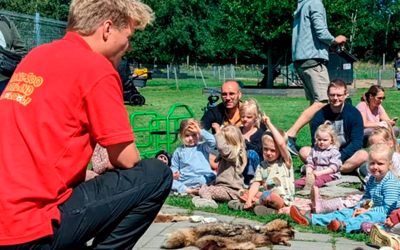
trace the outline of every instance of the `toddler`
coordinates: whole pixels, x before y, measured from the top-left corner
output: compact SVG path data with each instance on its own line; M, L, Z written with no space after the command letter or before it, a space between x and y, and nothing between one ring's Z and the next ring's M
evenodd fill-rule
M210 183L215 180L215 175L210 166L209 161L209 153L215 146L215 140L214 136L205 130L200 128L198 122L193 119L186 119L181 122L179 132L180 138L183 144L174 151L171 161L171 168L174 178L172 186L172 191L182 193L197 194L201 185ZM200 143L200 137L204 138L204 142Z
M339 144L335 130L331 125L330 122L326 122L318 127L315 133L315 144L306 160L306 175L300 179L295 181L295 187L298 188L304 187L304 189L310 189L314 185L321 187L326 183L334 180L340 178L340 172L339 170L342 164L340 157Z
M388 145L382 144L375 144L370 147L368 166L371 176L366 185L365 193L360 201L355 208L344 208L338 211L325 214L311 214L310 216L304 215L294 206L290 206L290 215L296 223L304 225L318 225L327 226L328 230L335 231L343 230L347 233L360 230L363 222L383 223L388 215L396 208L399 197L400 189L400 181L390 170L392 167L392 157L393 151ZM369 199L372 206L371 208L363 207Z
M213 185L203 185L199 191L199 196L195 196L192 201L196 207L209 207L218 208L216 201L229 201L233 199L237 199L239 195L239 191L243 188L244 183L242 174L247 162L244 139L239 129L233 125L228 125L221 128L219 132L216 135L217 148L219 153L219 163L217 176Z

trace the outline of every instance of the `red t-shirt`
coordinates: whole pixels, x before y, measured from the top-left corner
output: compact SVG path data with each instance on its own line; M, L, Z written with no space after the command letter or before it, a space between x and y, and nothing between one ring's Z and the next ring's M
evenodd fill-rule
M133 141L134 137L123 102L122 85L118 74L110 62L103 56L91 50L87 43L76 33L70 32L62 39L33 49L20 63L0 99L0 245L12 245L27 242L53 234L51 220L61 220L58 205L66 201L72 193L72 188L84 180L86 168L92 154L95 141L104 146Z

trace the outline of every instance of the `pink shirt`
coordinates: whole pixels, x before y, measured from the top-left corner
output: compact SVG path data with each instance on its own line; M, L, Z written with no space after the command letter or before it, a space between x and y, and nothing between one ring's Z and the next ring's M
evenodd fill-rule
M368 121L373 122L379 122L381 121L380 117L385 111L381 104L375 110L371 111L368 105L368 103L363 101L364 102L360 102L357 106L357 108L360 112L361 113L365 115Z

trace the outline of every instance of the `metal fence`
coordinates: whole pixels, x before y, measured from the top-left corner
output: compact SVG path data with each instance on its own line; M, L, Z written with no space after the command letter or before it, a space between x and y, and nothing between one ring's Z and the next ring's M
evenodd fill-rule
M43 17L42 18L38 12L36 15L29 15L13 12L2 10L0 10L0 14L7 16L11 20L13 21L26 45L28 50L32 49L32 48L44 43L47 43L60 38L64 36L66 28L66 22L56 20Z

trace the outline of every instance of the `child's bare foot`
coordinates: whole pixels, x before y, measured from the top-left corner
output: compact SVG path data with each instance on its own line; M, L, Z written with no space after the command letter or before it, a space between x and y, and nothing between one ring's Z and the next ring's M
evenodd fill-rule
M189 188L185 191L189 194L194 195L199 195L199 189L192 188Z

